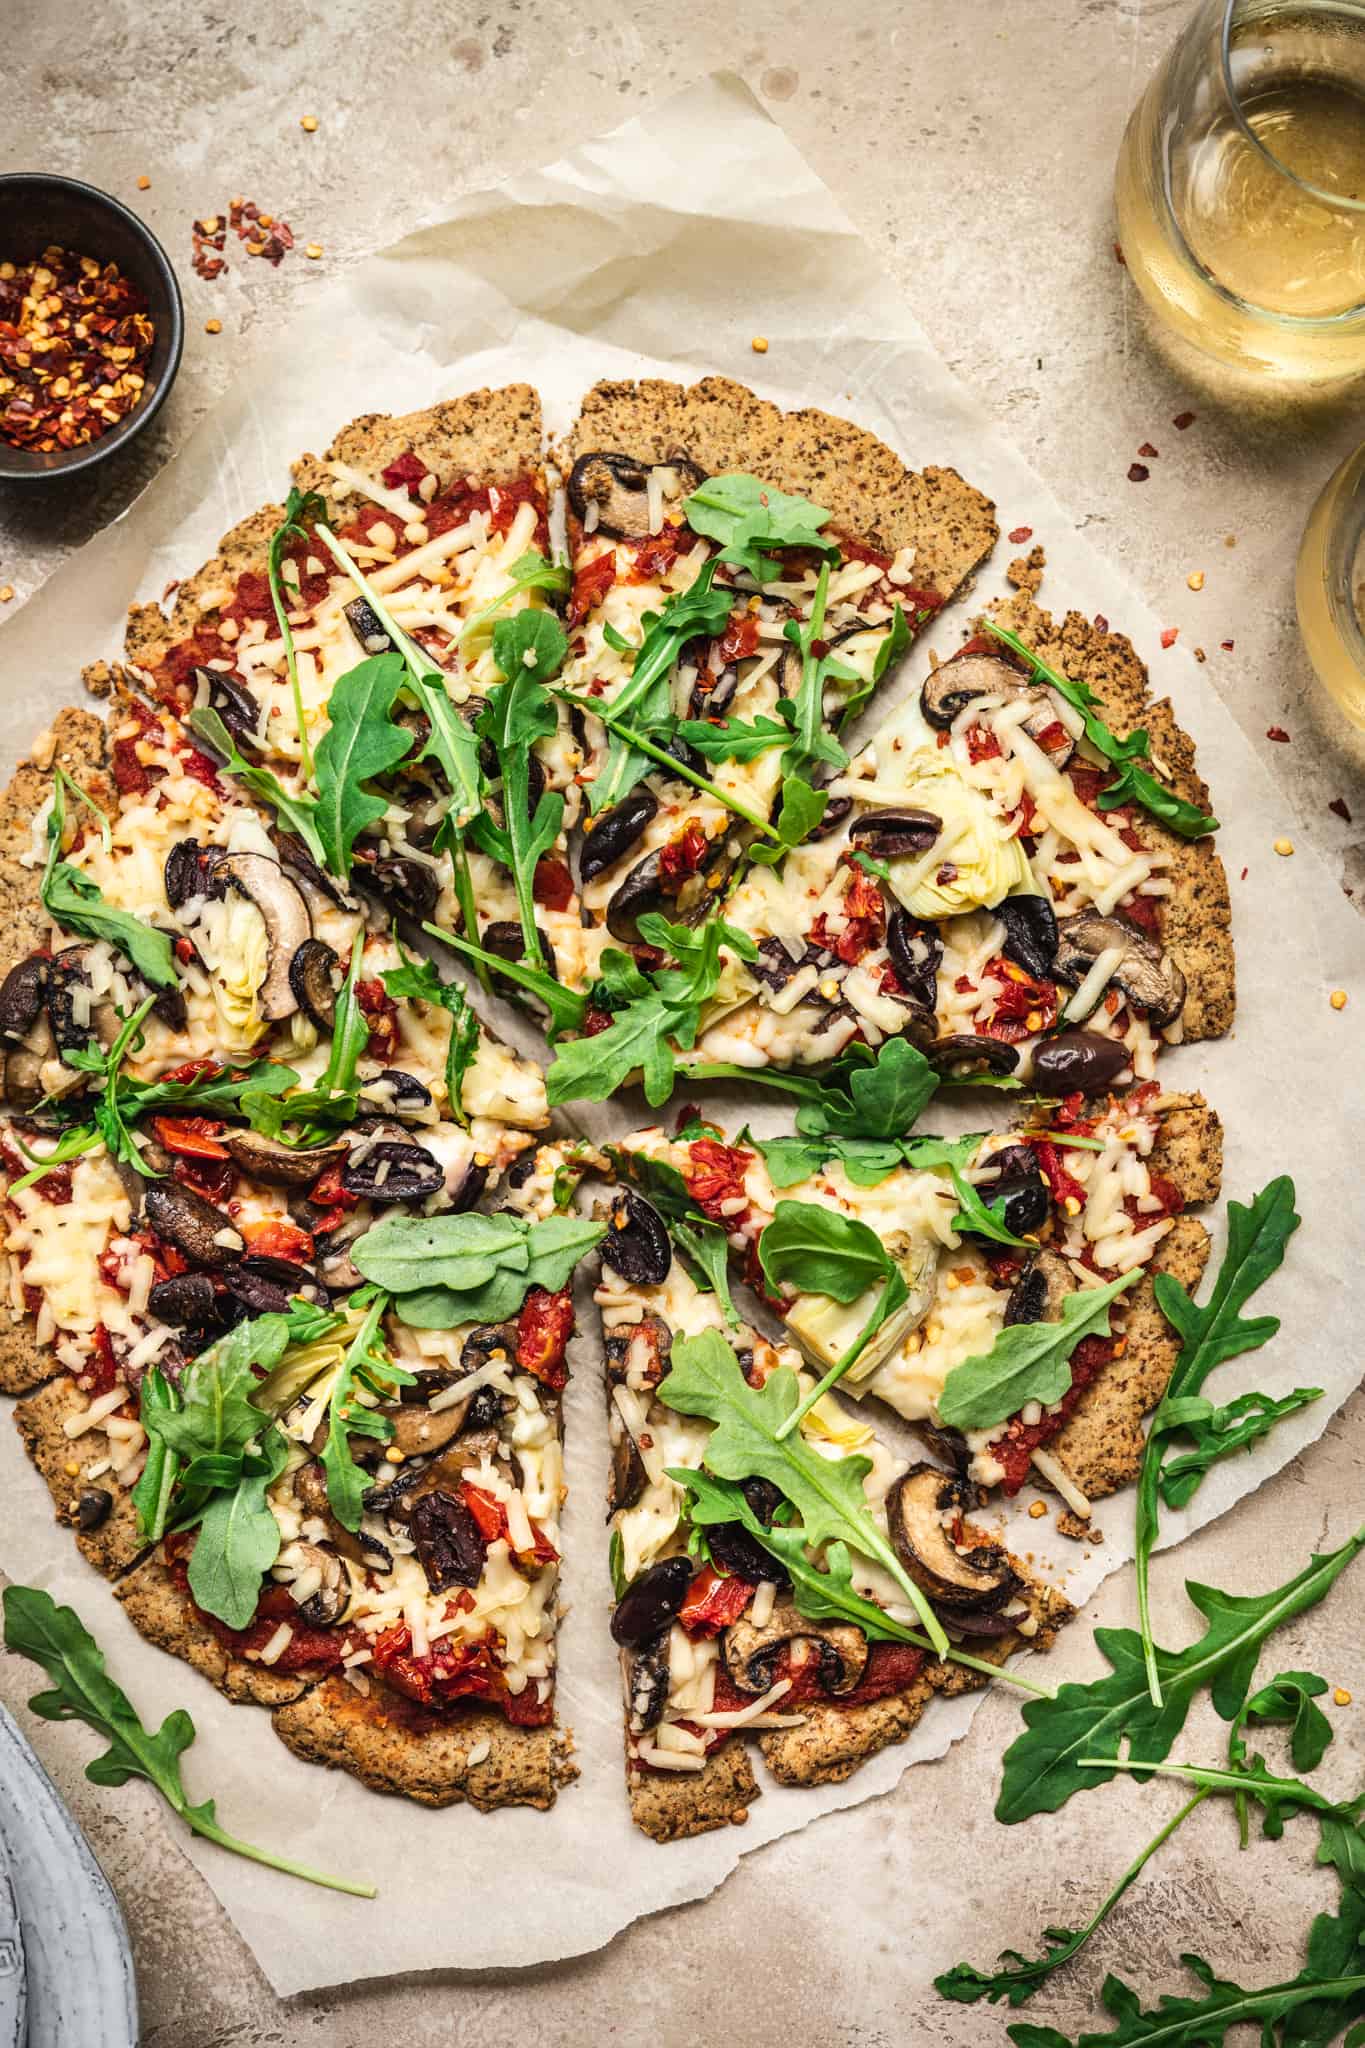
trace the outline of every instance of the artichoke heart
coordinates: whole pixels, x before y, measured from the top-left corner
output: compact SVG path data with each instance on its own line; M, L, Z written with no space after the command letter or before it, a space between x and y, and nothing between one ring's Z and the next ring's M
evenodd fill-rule
M930 1238L897 1230L884 1239L886 1250L899 1267L907 1289L907 1299L877 1331L847 1375L844 1384L851 1387L871 1375L901 1339L924 1319L934 1299L940 1246ZM799 1295L786 1314L786 1329L821 1373L836 1363L853 1345L874 1312L881 1290L878 1285L847 1304L820 1294Z
M1009 823L995 813L987 797L964 780L950 761L922 749L908 761L903 801L906 806L931 812L943 820L943 830L928 853L903 856L887 863L892 889L911 915L928 920L950 918L995 905L1012 892L1034 888L1028 857Z
M228 1051L247 1052L256 1044L267 1028L258 1007L258 994L267 972L269 957L269 934L261 911L248 898L232 894L213 907L217 915L201 919L196 936L212 982L213 999L223 1027L225 1044Z

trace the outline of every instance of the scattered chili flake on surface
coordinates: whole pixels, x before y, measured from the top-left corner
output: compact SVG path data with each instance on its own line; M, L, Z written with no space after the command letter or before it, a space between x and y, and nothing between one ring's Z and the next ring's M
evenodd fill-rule
M1148 480L1151 471L1145 464L1136 461L1129 465L1127 476L1129 481L1137 482Z
M1249 868L1244 866L1240 874L1240 880L1244 881L1248 878Z
M1291 735L1282 726L1273 725L1267 729L1266 736L1269 740L1279 743L1289 743Z
M0 437L15 447L46 453L89 444L129 413L142 398L155 332L143 294L116 266L53 245L28 263L0 262Z
M245 245L247 254L261 257L277 267L294 243L294 234L288 222L268 212L262 212L255 202L239 195L230 199L224 214L209 214L192 222L193 267L198 275L208 280L216 279L228 266L224 252L227 232L231 229Z
M1009 543L1017 545L1021 544L1032 538L1033 530L1030 526L1024 525L1011 530L1008 536Z
M1197 592L1203 590L1205 583L1205 572L1201 570L1193 570L1187 577L1187 585L1190 590Z
M1232 652L1234 649L1235 643L1233 639L1226 639L1220 642L1221 651Z
M0 587L0 604L7 604L12 601L15 595L14 585L9 584Z
M1179 629L1176 627L1162 630L1160 637L1162 649L1168 649L1176 643Z
M313 133L317 131L319 123L317 117L309 113L300 118L300 126L306 133Z
M1344 799L1339 796L1329 801L1328 808L1345 823L1352 823L1352 814L1349 807Z
M757 335L751 339L751 350L758 354L765 354L769 348L769 341L765 336Z
M1109 622L1106 615L1098 612L1094 617L1093 624L1096 631L1103 633L1107 633L1109 629Z
M1120 244L1116 240L1112 245L1115 260L1122 266L1126 268L1126 259Z
M1224 540L1224 546L1228 548L1235 548L1237 544L1237 536L1234 534L1228 534Z
M1278 856L1285 857L1293 856L1294 851L1293 842L1287 837L1279 837L1273 843L1273 849Z
M1194 658L1201 664L1206 662L1207 658L1206 650L1201 646L1195 646L1193 650Z
M1348 998L1346 991L1338 989L1331 992L1329 999L1331 1007L1336 1011L1342 1011L1347 1005Z
M1173 417L1172 423L1177 430L1184 431L1195 421L1196 415L1193 411L1184 411Z
M1137 452L1140 457L1148 459L1156 459L1159 455L1158 449L1148 441L1144 441Z
M148 176L144 174L137 178L137 188L144 191L150 189L152 180Z
M204 324L204 331L212 336L222 332L222 322L215 318L210 318Z

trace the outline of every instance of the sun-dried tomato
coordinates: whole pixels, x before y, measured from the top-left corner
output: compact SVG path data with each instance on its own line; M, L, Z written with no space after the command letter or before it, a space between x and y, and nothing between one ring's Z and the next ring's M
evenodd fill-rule
M181 1157L203 1160L222 1161L230 1160L232 1154L218 1140L225 1127L221 1121L202 1116L179 1117L153 1116L151 1120L153 1127L166 1150Z
M1044 1139L1027 1139L1035 1153L1040 1170L1048 1184L1052 1200L1058 1206L1071 1199L1084 1206L1084 1188L1066 1170L1059 1148Z
M314 1256L314 1235L284 1216L257 1221L240 1223L239 1228L250 1254L278 1258L297 1263L307 1263Z
M1160 936L1163 899L1147 894L1135 893L1122 907L1123 915L1154 937Z
M723 1575L708 1563L693 1579L677 1616L681 1625L691 1636L714 1637L738 1620L747 1607L755 1590L753 1584L739 1575Z
M826 915L822 912L812 925L809 935L809 942L820 950L832 952L847 965L855 964L880 938L880 920L850 917L837 934L831 933Z
M745 608L731 616L717 644L717 657L722 668L751 657L757 652L759 643L759 620L756 612L748 608L746 603Z
M587 1037L598 1035L612 1027L614 1020L611 1012L596 1006L589 1006L584 1014L583 1035Z
M1003 750L994 732L978 723L974 723L967 728L965 736L970 761L975 764L985 760L1002 757Z
M82 1386L93 1401L112 1390L118 1379L117 1365L109 1331L103 1323L97 1323L92 1334L93 1354L91 1362L80 1376Z
M675 893L682 883L697 873L705 858L709 840L699 820L688 818L682 832L663 846L659 852L659 872L661 887Z
M178 1157L173 1161L172 1176L176 1182L190 1189L216 1205L222 1205L231 1193L237 1177L237 1168L231 1158L221 1161L200 1158Z
M995 999L991 1015L981 1027L982 1035L1013 1044L1034 1033L1051 1029L1057 1019L1058 991L1054 982L1035 980L1015 964L997 955L985 966L984 973L994 983Z
M48 453L89 444L132 411L144 395L147 368L155 339L155 327L142 291L116 267L51 244L40 257L22 263L0 262L0 439L18 448Z
M733 1222L735 1217L723 1214L726 1205L744 1197L744 1178L756 1155L744 1148L729 1146L709 1138L693 1140L689 1147L689 1162L682 1170L690 1195L709 1220Z
M1114 1356L1114 1339L1105 1337L1088 1337L1079 1342L1070 1360L1071 1385L1058 1403L1033 1424L1024 1424L1018 1415L1011 1420L1002 1434L989 1445L989 1455L1003 1467L1002 1491L1011 1498L1030 1478L1032 1453L1056 1436L1074 1411L1086 1389Z
M533 879L533 897L535 902L552 911L561 912L568 908L574 892L572 875L567 865L555 856L544 856L537 861Z
M111 753L111 765L114 781L121 794L144 795L152 785L154 773L138 756L137 747L149 740L162 741L164 734L159 718L149 707L133 700L125 708L127 717L136 723L138 730L115 739Z
M490 1637L472 1643L449 1635L437 1639L423 1657L413 1656L411 1633L406 1623L399 1623L371 1638L373 1672L389 1687L424 1706L438 1710L468 1698L478 1698L500 1706L506 1698L506 1680Z
M568 1289L552 1293L542 1287L532 1287L519 1313L516 1364L555 1392L566 1386L568 1375L565 1353L574 1320L572 1294Z
M616 580L616 560L614 548L609 549L575 572L565 623L571 629L582 623L592 610L601 603Z
M848 860L849 877L843 901L843 909L849 918L874 922L879 924L884 914L884 900L879 882L857 863Z
M360 979L356 985L356 1001L369 1027L367 1051L371 1057L387 1062L396 1055L399 1040L397 1003L388 994L381 979Z
M343 1184L341 1176L342 1167L338 1164L330 1167L314 1182L308 1192L308 1201L320 1209L349 1211L357 1206L362 1197L347 1189Z
M689 529L679 525L665 524L659 533L647 537L638 545L628 574L624 581L634 584L660 581L673 566L680 552L687 550L694 544L695 537Z
M420 505L421 501L419 486L431 472L425 462L413 451L406 451L398 456L381 471L381 481L390 490L406 489L410 498Z

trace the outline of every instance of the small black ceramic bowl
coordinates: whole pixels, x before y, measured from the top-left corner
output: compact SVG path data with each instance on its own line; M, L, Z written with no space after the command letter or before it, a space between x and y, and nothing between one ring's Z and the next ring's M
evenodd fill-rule
M29 262L53 244L106 263L111 261L143 292L156 333L142 397L127 415L93 441L71 449L44 453L14 447L0 436L0 479L24 480L64 476L93 467L115 453L146 427L164 402L178 370L183 346L183 308L179 287L167 256L149 228L115 198L79 180L41 173L17 173L0 176L0 261Z

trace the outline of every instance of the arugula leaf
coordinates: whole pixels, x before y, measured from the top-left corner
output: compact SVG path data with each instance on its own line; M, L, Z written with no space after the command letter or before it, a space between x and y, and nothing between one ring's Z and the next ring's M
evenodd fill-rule
M562 666L568 651L567 637L557 616L550 611L525 609L496 624L493 631L493 653L495 662L506 678L521 680L523 670L537 683L543 684L552 678Z
M509 679L489 692L486 709L477 722L477 732L495 748L502 777L501 826L485 813L475 822L474 837L511 870L527 959L532 968L543 969L545 961L533 893L537 861L556 844L566 804L562 793L544 790L531 816L529 799L531 750L538 739L553 736L557 729L557 715L541 684L536 664L547 651L544 636L535 631L537 621L558 636L558 661L568 647L559 624L549 613L524 611L495 627L495 655ZM535 659L525 666L523 650Z
M1157 1305L1183 1342L1166 1390L1153 1415L1138 1476L1135 1536L1135 1560L1140 1631L1147 1650L1148 1679L1154 1704L1161 1704L1160 1677L1151 1647L1150 1564L1159 1526L1159 1484L1172 1433L1183 1426L1184 1404L1199 1394L1209 1373L1220 1364L1266 1343L1280 1328L1275 1317L1243 1318L1240 1312L1252 1294L1279 1269L1290 1237L1301 1221L1294 1210L1295 1188L1289 1176L1280 1176L1268 1183L1247 1208L1233 1200L1228 1207L1228 1244L1207 1306L1198 1309L1173 1275L1159 1274L1153 1286Z
M845 701L839 720L839 729L841 733L853 723L875 692L892 664L899 662L911 644L912 632L898 601L894 606L890 630L877 649L870 679L858 682ZM926 609L916 614L916 627L924 623L932 613Z
M430 960L404 957L400 968L384 971L382 978L387 993L400 1001L418 1000L447 1011L452 1021L447 1049L445 1072L448 1106L451 1117L468 1127L470 1119L462 1101L464 1080L477 1057L480 1039L479 1019L470 1006L463 985L443 982Z
M1219 821L1175 794L1138 763L1150 755L1148 735L1140 729L1121 739L1091 709L1099 700L1088 686L1071 681L1035 654L1013 632L986 616L979 623L1027 662L1035 676L1082 712L1086 739L1102 758L1119 768L1119 777L1098 796L1099 809L1109 810L1126 803L1137 803L1182 837L1194 840L1217 830Z
M665 1221L676 1249L682 1252L697 1285L716 1294L730 1325L737 1325L740 1320L732 1298L728 1275L728 1239L724 1226L708 1218L694 1202L682 1174L668 1162L612 1146L606 1146L607 1155L619 1172L642 1189Z
M1289 1671L1278 1674L1240 1707L1229 1733L1228 1746L1229 1765L1236 1770L1246 1767L1248 1754L1244 1731L1250 1725L1288 1725L1291 1731L1290 1752L1295 1768L1301 1772L1316 1769L1333 1739L1332 1725L1314 1702L1328 1690L1327 1681L1314 1673ZM1246 1795L1239 1791L1236 1800L1241 1845L1246 1848L1248 1836Z
M284 510L284 518L272 535L267 549L267 573L273 608L284 649L300 747L300 763L304 778L311 779L313 770L294 641L283 586L283 553L289 542L307 543L310 539L305 522L314 523L324 518L327 508L323 497L316 492L302 493L296 488L291 488Z
M358 1065L368 1046L369 1026L355 992L363 959L364 930L354 940L347 973L337 997L328 1063L316 1086L289 1096L263 1095L253 1098L254 1124L267 1135L278 1138L287 1122L303 1123L303 1143L311 1144L354 1121L358 1105Z
M951 1168L953 1188L959 1203L959 1209L950 1220L950 1227L960 1233L966 1232L999 1244L1032 1250L1030 1241L1019 1237L1009 1229L1005 1220L1005 1205L1003 1197L988 1205L974 1185L968 1181L955 1163Z
M788 744L791 736L791 727L760 713L750 724L738 719L719 723L706 720L683 720L676 727L677 734L705 759L720 762L732 760L748 763L776 746Z
M318 867L327 868L327 854L318 828L315 799L311 795L290 793L273 773L245 757L218 713L207 704L191 711L188 726L219 760L225 772L233 776L258 799L271 807L283 822L302 839Z
M538 550L530 549L511 566L509 584L492 602L467 620L460 632L459 644L462 651L479 631L500 613L513 598L526 591L541 590L557 594L567 592L571 584L571 572L566 564L552 564Z
M355 1264L366 1278L398 1297L397 1312L412 1328L449 1329L470 1322L500 1322L516 1315L532 1287L556 1292L564 1287L581 1257L605 1235L605 1226L574 1216L555 1215L536 1223L502 1212L490 1217L472 1214L426 1218L388 1217L357 1239L351 1250Z
M861 1485L871 1461L858 1455L828 1460L812 1450L800 1435L785 1435L782 1430L801 1398L797 1376L787 1366L777 1368L757 1390L746 1383L731 1348L717 1330L674 1344L669 1371L657 1390L659 1400L681 1413L703 1416L714 1424L704 1455L705 1465L716 1477L726 1479L767 1478L777 1486L804 1523L809 1543L840 1541L882 1566L906 1593L939 1656L948 1650L947 1638L922 1593L871 1516Z
M824 703L825 683L831 678L857 682L856 673L828 654L817 654L817 645L822 644L829 583L829 563L825 563L819 572L808 621L789 619L784 627L784 636L802 656L802 673L793 709L793 737L781 763L785 776L800 778L823 766L837 773L848 763L848 755L826 725Z
M1195 1765L1190 1763L1110 1758L1081 1758L1080 1768L1177 1777L1211 1792L1234 1793L1239 1801L1254 1797L1264 1809L1263 1831L1270 1840L1282 1837L1286 1811L1310 1810L1337 1820L1355 1821L1363 1801L1338 1803L1299 1779L1278 1776L1270 1772L1261 1756L1257 1755L1240 1767Z
M179 987L169 935L127 912L108 904L96 882L61 856L66 817L64 782L70 779L59 775L54 778L52 804L46 827L48 851L41 887L41 902L48 913L59 926L88 939L107 941L123 954L150 987L171 992Z
M828 792L822 788L816 788L799 774L785 776L781 786L781 804L775 823L775 837L763 836L748 848L748 860L759 865L774 865L802 843L823 817L829 801Z
M629 1583L625 1575L623 1557L623 1542L619 1528L613 1528L610 1539L608 1563L614 1598L618 1603L623 1596Z
M242 1456L235 1484L217 1486L202 1511L198 1534L188 1565L188 1585L197 1605L237 1630L247 1628L255 1617L263 1576L277 1560L281 1545L281 1531L266 1499L267 1489L283 1470L288 1458L288 1445L279 1429L268 1429L259 1456Z
M813 549L828 561L838 561L839 545L819 532L832 516L830 510L780 490L749 473L731 472L709 478L682 503L683 515L694 531L721 544L720 561L733 563L748 571L761 585L780 575L782 564L773 559L773 550L785 548Z
M803 1417L849 1370L884 1323L909 1299L903 1274L874 1231L860 1221L821 1205L785 1200L777 1203L772 1221L759 1238L759 1262L774 1294L784 1282L794 1282L802 1293L818 1293L845 1303L856 1300L881 1283L881 1292L855 1341L804 1396L777 1432L782 1439L798 1427Z
M988 1353L972 1355L948 1371L937 1407L943 1424L963 1430L985 1429L1014 1415L1031 1400L1049 1406L1062 1398L1072 1383L1069 1359L1083 1338L1108 1333L1110 1305L1142 1276L1136 1268L1097 1288L1078 1290L1063 1299L1061 1321L1020 1324L1000 1329Z
M660 612L644 614L642 641L635 654L631 675L609 703L591 699L586 707L607 724L611 737L604 769L587 793L593 815L619 802L649 772L650 757L615 728L621 721L635 720L644 727L646 738L650 729L672 724L670 678L685 645L695 638L716 636L724 630L737 594L727 586L713 587L717 559L707 561L688 590L668 599Z
M1188 1997L1164 1994L1156 2007L1144 2010L1137 1993L1112 1974L1106 1977L1101 1994L1102 2004L1119 2025L1105 2033L1086 2032L1077 2037L1075 2048L1131 2048L1131 2044L1150 2044L1150 2048L1220 2048L1231 2028L1254 2024L1262 2028L1261 2041L1270 2044L1272 2026L1283 2021L1282 2041L1306 2048L1327 2048L1349 2021L1365 2010L1365 1974L1349 1974L1349 1963L1328 1978L1307 1969L1294 1979L1250 1991L1218 1977L1204 1958L1186 1951L1180 1960L1205 1988L1204 1996ZM1017 2048L1073 2048L1070 2040L1055 2028L1018 2022L1005 2030ZM1328 2030L1309 2033L1294 2030L1307 2008L1320 2001L1330 2001L1330 2009L1323 2014ZM1347 2036L1347 2048L1358 2048L1358 2035Z
M1075 1957L1121 1899L1156 1852L1203 1800L1209 1796L1211 1788L1201 1788L1173 1815L1139 1853L1085 1924L1077 1929L1053 1925L1044 1928L1045 1953L1037 1959L1026 1959L1018 1950L1002 1950L1000 1960L1006 1967L984 1972L963 1961L934 1979L935 1989L945 1998L968 2005L984 1998L992 2003L1005 2002L1014 2010L1025 2004L1054 1972Z
M1317 1604L1365 1544L1364 1527L1336 1551L1313 1559L1297 1576L1267 1593L1239 1596L1187 1581L1186 1594L1208 1623L1204 1636L1179 1653L1156 1647L1154 1654L1163 1683L1163 1704L1155 1705L1147 1688L1142 1639L1135 1630L1097 1628L1094 1640L1112 1668L1108 1675L1087 1684L1065 1683L1053 1699L1029 1704L1024 1710L1025 1728L1006 1752L996 1818L1010 1824L1062 1807L1073 1794L1103 1781L1114 1773L1080 1768L1080 1758L1117 1750L1123 1741L1153 1762L1166 1758L1197 1692L1207 1685L1220 1718L1232 1722L1246 1696L1262 1644L1276 1628Z
M387 1442L393 1435L393 1424L358 1399L358 1388L384 1399L392 1399L398 1387L415 1383L413 1374L398 1366L389 1354L379 1329L389 1301L382 1290L375 1296L338 1369L328 1402L328 1433L321 1460L325 1476L329 1504L338 1521L351 1532L358 1530L363 1512L363 1497L372 1480L353 1460L349 1440L358 1435Z
M833 1135L787 1136L763 1140L746 1129L741 1138L761 1153L775 1188L780 1190L797 1184L837 1161L853 1186L874 1187L905 1166L922 1171L946 1165L959 1168L972 1158L985 1134L972 1132L954 1141L930 1135L900 1139L851 1138Z
M72 1607L58 1607L45 1590L11 1585L3 1589L5 1647L41 1665L53 1688L30 1699L30 1710L47 1721L81 1720L110 1744L107 1750L86 1765L86 1776L96 1784L118 1787L135 1777L148 1781L192 1832L236 1854L307 1881L359 1897L374 1898L374 1886L334 1878L235 1838L218 1825L213 1799L192 1805L182 1779L181 1760L195 1737L194 1721L183 1709L172 1712L154 1734L144 1726L126 1695L107 1674L104 1656Z
M902 1138L913 1126L938 1089L939 1077L923 1054L904 1037L887 1039L870 1063L834 1061L818 1085L818 1098L798 1112L797 1127L805 1135L829 1135L886 1140Z
M406 672L398 654L388 651L363 660L338 679L329 698L329 728L317 748L315 769L317 800L314 817L328 870L342 882L349 881L353 845L359 834L386 814L388 800L364 787L368 781L394 767L409 751L412 735L392 720L392 709Z
M1201 1397L1190 1397L1180 1404L1178 1428L1193 1440L1195 1448L1164 1463L1158 1479L1163 1504L1176 1510L1186 1504L1214 1464L1239 1449L1248 1448L1270 1432L1277 1423L1323 1396L1321 1388L1298 1388L1278 1400L1262 1392L1249 1392L1218 1408ZM1177 1414L1170 1416L1174 1430Z

